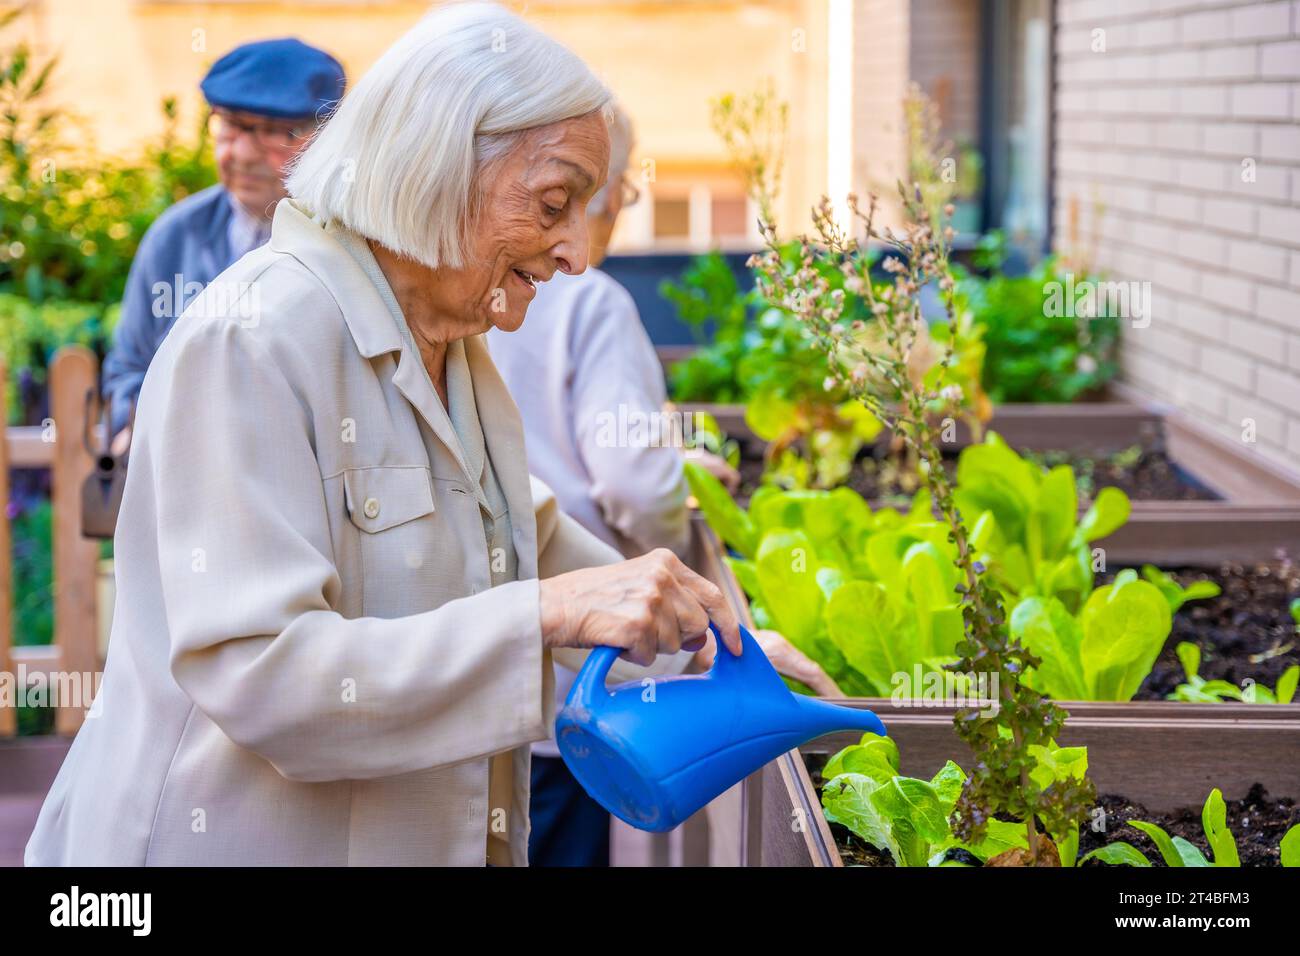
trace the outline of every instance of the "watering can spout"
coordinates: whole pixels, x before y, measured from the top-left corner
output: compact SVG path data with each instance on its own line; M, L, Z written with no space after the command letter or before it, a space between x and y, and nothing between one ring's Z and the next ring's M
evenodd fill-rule
M886 736L885 726L874 712L844 707L806 696L792 695L797 710L801 716L801 731L807 734L807 740L833 732L852 730Z
M652 694L638 681L607 689L604 681L619 651L609 646L591 652L556 720L556 743L568 767L587 792L615 816L640 829L661 832L678 825L714 798L783 753L823 734L843 730L887 734L884 726L874 713L793 694L786 686L750 633L741 626L743 654L731 654L712 625L718 648L712 669L704 674L656 678Z

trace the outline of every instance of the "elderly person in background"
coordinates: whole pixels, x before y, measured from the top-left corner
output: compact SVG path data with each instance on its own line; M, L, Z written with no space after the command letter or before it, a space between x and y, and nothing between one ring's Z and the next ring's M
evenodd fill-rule
M552 656L574 667L594 645L622 647L621 679L696 666L711 617L731 650L741 650L737 623L718 591L664 549L629 561L560 512L544 485L530 485L519 415L488 354L481 332L519 327L541 281L587 268L587 207L608 169L607 90L574 54L496 4L457 4L438 8L382 55L301 156L276 211L269 244L238 261L203 292L166 339L143 384L133 458L117 533L117 602L103 686L46 799L26 853L27 864L527 864L530 742L547 737L555 721Z
M628 116L616 106L611 109L609 179L588 205L589 268L580 274L557 275L538 290L526 324L516 332L495 327L486 336L493 360L519 407L527 442L530 471L554 490L559 507L588 530L629 556L665 547L686 559L690 540L682 450L668 442L654 441L649 431L610 443L610 420L652 420L661 413L666 398L662 369L630 293L599 267L622 208L636 200L636 190L626 178L634 134ZM610 815L584 792L563 763L553 739L533 744L530 864L546 866L607 865L609 860ZM778 670L831 697L841 693L819 666L773 631L754 634ZM738 475L719 457L691 450L691 454L723 480L738 481ZM562 666L556 668L556 702L562 703L577 674Z
M188 300L236 260L268 240L274 206L285 196L283 180L287 165L308 142L320 119L344 95L345 70L333 57L296 39L286 38L243 44L217 60L200 85L210 109L209 123L220 183L184 199L164 212L144 235L131 266L114 343L104 363L103 389L112 406L113 452L123 454L130 445L130 431L125 425L151 360Z

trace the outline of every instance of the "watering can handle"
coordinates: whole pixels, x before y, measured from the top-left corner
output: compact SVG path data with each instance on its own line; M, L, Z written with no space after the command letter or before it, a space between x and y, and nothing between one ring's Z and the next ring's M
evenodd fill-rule
M603 686L610 670L622 652L622 648L607 646L593 648L583 669L591 672L596 686ZM717 668L725 653L726 658L735 659L736 655L727 648L716 625L710 620L709 629L713 633L717 649L711 669ZM742 626L741 630L742 642L748 642L753 640Z

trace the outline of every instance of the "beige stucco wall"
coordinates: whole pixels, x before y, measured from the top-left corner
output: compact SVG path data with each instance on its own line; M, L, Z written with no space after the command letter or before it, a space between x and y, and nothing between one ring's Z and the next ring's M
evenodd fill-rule
M1059 0L1057 37L1056 149L1057 243L1066 245L1070 202L1080 204L1083 235L1090 234L1094 196L1104 207L1099 223L1098 264L1114 278L1151 283L1154 305L1149 328L1128 328L1123 352L1125 376L1140 388L1171 401L1235 440L1255 438L1253 448L1279 461L1300 466L1300 3L1292 0L1193 2L1189 0ZM1106 51L1093 52L1102 36Z
M772 77L779 94L791 101L790 148L782 213L785 223L807 223L806 211L826 187L826 71L825 0L780 0L737 2L653 0L571 0L508 3L582 55L623 100L638 127L638 159L653 159L656 172L669 184L697 178L739 186L709 122L709 99L727 91L748 92ZM196 86L211 62L237 43L290 34L333 52L355 78L430 5L406 0L291 0L274 2L159 0L32 0L16 28L45 52L62 57L51 91L55 98L82 111L100 149L128 153L162 127L158 104L165 95L176 95L195 122L202 104Z

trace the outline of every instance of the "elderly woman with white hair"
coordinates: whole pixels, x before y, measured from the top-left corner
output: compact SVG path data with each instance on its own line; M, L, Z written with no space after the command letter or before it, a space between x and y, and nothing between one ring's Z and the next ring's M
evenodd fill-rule
M143 383L128 481L115 542L118 600L102 689L45 802L26 854L28 865L257 864L525 864L528 826L528 744L547 736L554 720L552 657L576 667L583 649L610 644L624 649L623 676L692 666L711 617L737 653L739 629L717 590L664 549L627 561L558 511L545 485L529 483L519 414L488 356L481 332L519 328L539 281L584 270L589 255L585 207L605 180L609 149L606 89L573 54L498 6L466 3L437 9L382 56L300 157L273 218L271 239L214 280L169 334Z

